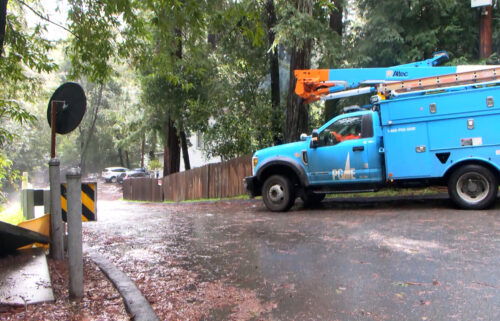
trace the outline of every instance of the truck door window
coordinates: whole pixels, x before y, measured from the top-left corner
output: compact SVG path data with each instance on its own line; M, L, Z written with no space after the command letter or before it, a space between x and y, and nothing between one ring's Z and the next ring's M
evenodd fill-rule
M337 144L346 140L350 140L357 139L361 138L362 129L362 116L355 116L351 117L348 117L337 120L320 133L319 138L320 146L329 146Z

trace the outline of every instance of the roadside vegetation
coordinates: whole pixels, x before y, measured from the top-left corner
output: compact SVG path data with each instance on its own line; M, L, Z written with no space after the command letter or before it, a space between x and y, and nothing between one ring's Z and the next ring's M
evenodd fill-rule
M0 204L0 221L15 225L16 225L24 221L25 219L23 215L22 210L19 206L14 205L10 206L1 206Z

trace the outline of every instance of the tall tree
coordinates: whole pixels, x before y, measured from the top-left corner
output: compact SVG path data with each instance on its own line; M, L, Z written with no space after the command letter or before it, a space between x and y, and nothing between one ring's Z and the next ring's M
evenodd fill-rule
M8 0L0 0L0 57L2 56L5 36L6 26L7 10L7 6Z
M266 0L265 4L267 29L269 50L269 67L271 82L271 100L273 111L272 126L272 130L274 134L273 139L275 145L281 143L281 139L279 133L282 131L281 116L280 116L283 111L280 104L280 98L281 94L280 87L280 72L278 48L274 46L276 35L274 28L277 26L277 17L275 7L274 0Z
M313 38L305 38L298 42L291 48L290 61L290 77L286 110L286 118L284 136L286 142L292 142L298 140L300 134L309 131L309 105L304 103L302 99L295 94L296 79L294 73L295 70L300 69L309 69L311 65L312 46ZM308 16L312 17L313 9L313 5L311 0L295 0L294 5L296 10L296 14L300 16Z
M92 102L89 114L90 118L90 124L88 128L86 128L86 132L84 132L83 126L79 126L80 137L80 162L81 172L84 173L86 172L86 168L87 152L90 144L94 135L95 130L100 108L101 108L103 98L103 94L104 84L99 84L97 91L97 96Z
M329 26L330 31L338 36L339 40L341 40L337 43L341 46L344 26L343 20L344 4L344 0L331 0L334 7L330 9ZM338 107L339 103L338 99L336 100L331 100L325 101L325 109L324 116L325 122L329 120L335 116L338 112ZM331 65L326 68L334 68L339 66L331 66Z

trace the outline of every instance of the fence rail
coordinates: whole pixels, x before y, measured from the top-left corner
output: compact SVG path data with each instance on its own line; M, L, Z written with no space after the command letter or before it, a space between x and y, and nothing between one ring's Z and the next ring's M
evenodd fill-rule
M205 166L167 176L162 180L147 178L139 178L126 180L123 185L123 198L129 200L151 201L156 202L165 200L172 201L178 201L213 198L223 198L241 195L245 193L242 181L244 177L251 175L251 155L233 159L229 161L215 164L209 164ZM161 187L159 181L161 181Z

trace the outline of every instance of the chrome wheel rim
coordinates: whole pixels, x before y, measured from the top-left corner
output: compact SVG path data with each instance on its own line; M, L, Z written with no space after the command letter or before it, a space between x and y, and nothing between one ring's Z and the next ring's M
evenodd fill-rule
M268 192L269 199L273 202L275 203L279 203L283 201L285 195L283 186L279 184L274 184L276 185L271 186Z
M469 203L478 203L484 200L488 195L490 188L490 184L485 176L479 173L475 172L470 172L464 174L458 179L456 187L457 192L460 197L461 198Z

